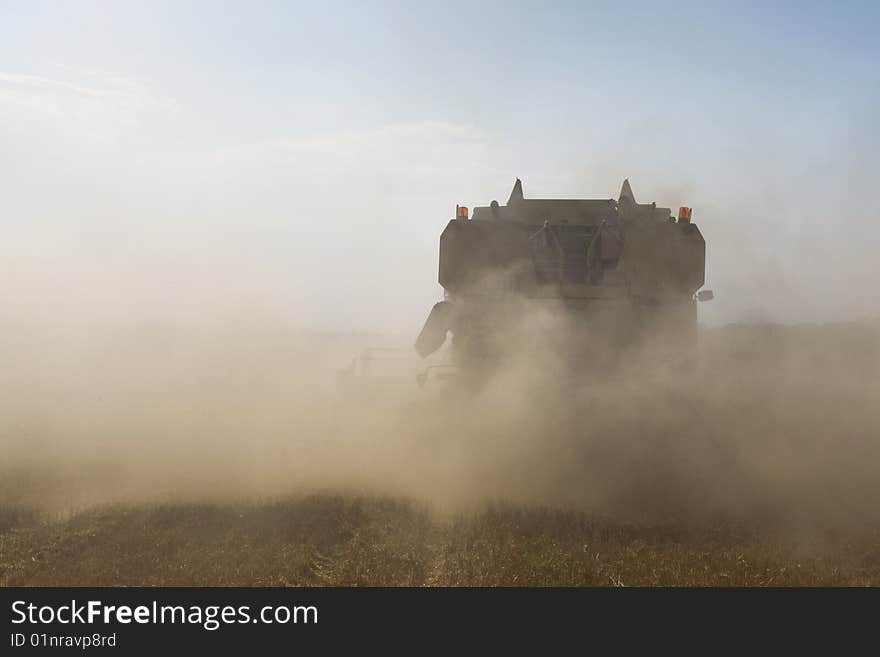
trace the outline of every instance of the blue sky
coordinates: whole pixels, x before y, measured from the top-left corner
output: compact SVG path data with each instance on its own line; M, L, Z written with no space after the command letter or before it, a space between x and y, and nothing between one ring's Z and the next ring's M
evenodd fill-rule
M436 297L436 240L455 203L478 204L505 198L514 176L523 177L527 196L614 197L624 176L631 177L638 200L693 207L709 243L709 284L719 296L701 312L709 324L746 319L805 321L878 314L877 302L858 291L880 284L873 254L880 240L877 212L871 207L880 169L877 109L880 96L878 5L869 3L331 3L87 2L53 3L0 1L0 177L0 221L5 228L6 306L15 312L135 314L235 313L247 307L317 327L410 330Z

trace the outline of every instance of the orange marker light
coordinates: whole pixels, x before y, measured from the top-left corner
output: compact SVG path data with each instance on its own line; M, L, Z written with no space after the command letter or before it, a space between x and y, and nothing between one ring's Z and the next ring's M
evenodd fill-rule
M679 208L678 221L680 223L690 223L691 219L692 208L683 206Z

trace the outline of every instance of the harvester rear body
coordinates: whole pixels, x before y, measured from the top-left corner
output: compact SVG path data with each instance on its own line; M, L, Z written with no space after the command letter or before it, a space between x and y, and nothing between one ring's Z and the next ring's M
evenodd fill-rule
M444 300L434 306L415 344L417 352L424 358L441 347L451 332L454 361L458 366L495 365L523 349L538 348L555 353L561 361L579 368L604 363L649 336L662 336L665 344L685 348L695 342L697 321L696 308L697 293L705 280L705 241L688 208L681 208L676 219L667 208L637 203L627 180L617 200L591 200L525 199L518 179L506 205L476 207L470 219L466 208L457 208L457 217L449 222L440 238L439 281L444 289ZM705 290L700 299L712 297Z

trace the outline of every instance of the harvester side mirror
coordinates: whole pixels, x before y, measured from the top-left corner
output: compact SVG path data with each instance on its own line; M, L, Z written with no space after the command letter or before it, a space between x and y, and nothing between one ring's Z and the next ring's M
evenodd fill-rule
M700 290L696 295L696 300L700 302L710 301L710 300L714 299L714 294L712 290Z

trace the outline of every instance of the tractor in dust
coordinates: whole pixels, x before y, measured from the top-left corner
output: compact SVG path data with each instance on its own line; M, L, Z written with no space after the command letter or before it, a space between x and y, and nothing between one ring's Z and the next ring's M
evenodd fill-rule
M669 209L636 202L628 180L624 182L618 199L525 199L521 182L518 178L505 206L493 200L489 206L475 207L471 218L466 207L459 206L440 236L439 279L445 298L433 307L414 345L422 359L437 351L452 334L451 355L454 368L475 371L494 367L522 349L550 347L573 370L607 365L627 349L660 335L666 347L685 352L695 343L697 328L696 302L712 299L711 290L701 290L705 280L705 241L688 207L680 207L676 218Z

